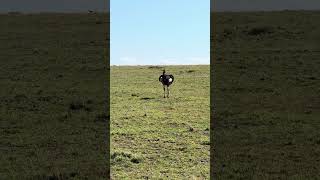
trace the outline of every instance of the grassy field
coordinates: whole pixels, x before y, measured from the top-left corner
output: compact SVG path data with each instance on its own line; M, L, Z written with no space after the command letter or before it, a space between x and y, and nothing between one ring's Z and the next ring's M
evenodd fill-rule
M210 94L209 65L201 66L166 66L166 72L175 75L175 81L171 87L171 93L170 98L163 98L163 91L162 84L157 80L162 73L163 68L155 66L111 66L111 115L111 174L113 179L190 179L194 178L201 179L209 179L209 151L210 147L209 136L209 120L210 116L209 101Z
M107 39L109 22L107 22L109 18L107 14L0 14L0 23L0 102L0 179L107 179L107 144L106 121L108 114L106 104L106 93L104 85L108 76L107 65L109 54Z
M284 11L278 12L235 13L217 13L211 19L212 25L216 25L212 35L213 43L212 50L211 89L213 112L212 120L214 127L211 132L213 139L211 144L214 149L212 163L214 179L318 179L320 170L320 80L320 21L320 12L312 11ZM35 15L11 14L0 14L0 21L0 155L0 179L86 179L106 179L108 172L107 167L108 157L106 122L108 116L106 79L108 74L107 64L109 55L107 34L109 17L105 14L39 14ZM129 67L123 66L112 66L111 71L111 171L113 179L176 179L209 178L209 77L209 66L167 66L166 70L175 76L175 81L171 88L171 97L164 100L162 86L158 80L163 68L144 66Z
M213 116L213 159L212 163L214 179L319 179L320 165L320 74L320 21L320 12L314 11L282 11L284 12L220 13L215 13L211 15L212 39L212 75L211 103L214 107Z

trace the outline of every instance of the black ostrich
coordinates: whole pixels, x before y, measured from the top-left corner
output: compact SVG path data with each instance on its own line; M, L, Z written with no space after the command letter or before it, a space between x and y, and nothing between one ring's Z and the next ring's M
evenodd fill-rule
M165 87L167 87L167 98L169 98L169 86L173 83L174 79L174 76L170 74L168 76L165 72L165 70L163 70L163 74L159 77L159 81L163 84L164 95L164 99L166 97L165 94Z

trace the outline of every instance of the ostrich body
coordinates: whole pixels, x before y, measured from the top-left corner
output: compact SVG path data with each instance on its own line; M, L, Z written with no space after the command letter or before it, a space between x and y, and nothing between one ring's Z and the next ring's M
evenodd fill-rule
M166 70L163 70L163 74L159 77L159 81L163 84L164 96L165 99L166 95L165 97L166 92L165 94L166 88L164 87L167 87L167 98L169 98L169 86L173 83L174 79L174 76L170 74L166 74L165 71Z

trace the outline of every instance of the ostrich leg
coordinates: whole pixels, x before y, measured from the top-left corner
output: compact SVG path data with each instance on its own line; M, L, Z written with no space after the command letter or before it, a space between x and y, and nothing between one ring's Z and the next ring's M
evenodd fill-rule
M169 92L170 94L169 87L169 86L167 86L167 98L169 98Z
M164 95L164 99L165 97L165 85L163 85Z

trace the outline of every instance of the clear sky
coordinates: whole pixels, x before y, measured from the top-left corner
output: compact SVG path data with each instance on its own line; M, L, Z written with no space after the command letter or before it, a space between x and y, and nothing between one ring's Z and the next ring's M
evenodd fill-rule
M110 4L111 26L110 38L111 48L111 65L159 65L163 64L167 65L174 64L210 64L210 57L210 0L201 0L197 1L193 0L111 0Z

